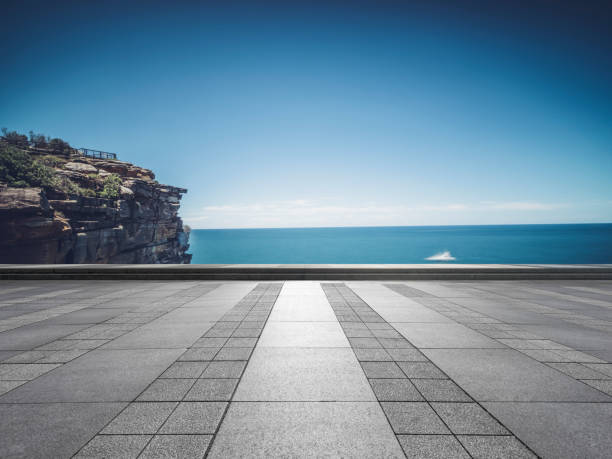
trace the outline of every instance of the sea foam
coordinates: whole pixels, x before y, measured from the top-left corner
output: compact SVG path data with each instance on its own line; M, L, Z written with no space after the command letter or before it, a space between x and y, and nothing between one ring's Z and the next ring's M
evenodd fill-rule
M450 251L443 251L445 252L436 253L436 254L426 258L426 260L433 261L451 261L457 259L451 255Z

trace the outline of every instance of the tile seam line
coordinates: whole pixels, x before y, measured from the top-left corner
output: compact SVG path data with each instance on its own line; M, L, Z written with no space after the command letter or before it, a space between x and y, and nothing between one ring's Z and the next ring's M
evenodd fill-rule
M429 361L444 374L448 377L448 379L454 383L464 391L473 401L475 403L501 425L529 451L536 457L540 457L534 450L521 439L510 429L495 416L491 413L467 392L445 372L428 358ZM388 322L376 311L356 292L350 287L343 283L343 286L349 290L361 301L380 316L382 320L383 320L405 339L409 343L414 346L414 348L418 350L419 348L415 346L389 322ZM459 440L456 434L454 434L443 419L438 414L438 416L442 421L451 433L457 440L470 457L472 456L464 445ZM437 412L426 399L416 386L415 387L420 394L424 398L431 408L437 415ZM348 305L352 308L352 306ZM378 338L376 338L377 342Z
M228 413L239 385L258 344L262 334L268 322L273 310L285 284L285 282L264 281L257 284L255 288L260 285L266 285L265 291L260 295L250 311L259 303L262 296L270 290L274 286L280 285L280 288L268 313L265 320L261 331L243 369L233 390L229 400L212 436L208 445L204 453L203 458L207 458L211 452L214 443L225 419ZM139 457L143 453L146 447L140 452ZM240 323L244 322L244 319L240 321Z
M485 289L480 288L476 286L471 287L480 291L494 295L495 295L515 301L520 300L518 301L524 300L521 298L515 298L498 292L492 293ZM526 303L532 303L541 306L553 308L557 311L562 314L565 310L552 307L552 306L537 302L542 300L541 298L537 298L533 299L529 298L530 299L524 299ZM562 318L559 318L565 322L573 323ZM605 307L608 309L612 309L612 305L611 307ZM586 315L584 316L594 319L590 316ZM571 311L575 310L572 307Z
M138 326L131 330L126 331L120 335L108 340L107 342L93 348L87 350L82 354L67 362L62 362L55 368L32 379L21 385L11 389L0 396L1 397L20 387L45 375L53 373L56 370L71 362L96 350L103 351L111 351L115 349L101 349L99 348L111 342L154 321L161 318L188 303L190 301L187 301L158 316L151 319L146 322L136 324ZM80 333L95 327L99 325L106 324L106 321L94 324L79 331L64 336L48 342L37 347L48 345L57 341L93 341L97 338L81 339L77 338L73 339L65 339L68 337L76 333ZM213 287L200 296L204 296L223 285L222 283L215 283L210 285ZM122 312L112 318L113 319L124 314L128 314L131 312ZM128 295L130 297L147 290L144 290ZM17 355L36 350L36 348L31 350L21 352ZM0 363L1 364L18 364L16 363L8 363L4 361ZM30 363L25 363L25 365L33 364L37 364L37 362ZM133 350L137 348L133 348L131 349L118 349L121 350ZM110 302L117 298L109 299ZM116 326L121 324L114 324L109 324ZM78 310L86 309L87 305L85 307ZM147 349L158 349L156 348L144 348ZM169 348L172 349L182 349L180 348ZM52 352L62 352L57 350Z
M214 433L210 434L210 440L202 457L207 457L210 450L223 421L228 411L230 406L231 400L233 398L237 388L238 388L238 385L242 379L242 375L244 374L244 369L239 377L235 387L234 388L230 397L230 400L228 401L216 427ZM257 283L250 292L245 295L242 299L226 312L226 314L239 305L242 300L259 287L263 283ZM269 287L266 287L265 291L257 297L252 306L250 307L249 312L253 310L257 305L263 294L268 291ZM214 361L214 359L219 353L227 343L232 336L226 337L225 341L221 347L217 351L213 357L211 358L210 362ZM183 401L189 392L195 385L198 380L199 379L195 379L193 383L185 394L180 401ZM140 452L137 457L140 457L147 447L157 433L153 437L152 436L144 447ZM172 415L171 413L157 431L159 432L168 421ZM251 354L247 360L247 365L255 349L254 346ZM219 319L215 324L223 321ZM202 375L206 371L206 367L202 372ZM243 318L239 323L245 322ZM217 379L227 379L225 378L214 378ZM237 326L234 330L236 330ZM259 341L259 337L257 343ZM245 367L246 370L246 364ZM177 406L178 409L178 403ZM207 367L208 369L208 364Z
M63 340L67 337L72 335L78 333L88 330L96 326L104 324L113 325L120 325L116 324L109 323L106 321L114 319L117 317L130 312L123 311L118 313L117 315L113 317L100 322L95 323L90 326L76 332L57 338L46 343L39 345L42 346L55 342L53 341ZM97 306L111 302L118 298L109 298L108 300L93 304L95 306ZM80 311L92 305L87 305L82 308L62 314L54 317L57 317L74 312ZM215 287L205 293L204 292L204 296L217 288L222 284L218 283ZM138 292L134 292L128 295L126 298L136 295L146 290L143 290ZM149 323L157 318L150 319L151 320L141 324L135 328L140 328L140 327ZM11 331L32 324L23 324L25 325L12 329L5 331ZM38 323L50 319L48 318L34 323ZM171 310L161 316L157 317L159 318L168 313L173 311ZM182 306L187 303L184 303L176 307L178 308ZM23 352L31 351L33 349L27 349ZM97 338L89 338L90 341ZM115 339L117 338L112 338L109 342ZM95 309L102 309L102 308L92 308ZM60 324L53 324L56 325L62 325ZM69 323L64 325L70 325ZM116 308L117 309L121 310L120 308ZM109 308L111 309L115 309L115 308ZM110 309L108 308L104 308L105 309ZM73 339L77 340L78 338Z
M499 338L488 337L505 346L505 348L421 348L424 349L504 349L512 350L526 356L534 361L547 367L576 381L609 397L611 396L604 391L586 383L581 379L588 380L608 380L611 378L595 379L590 379L586 378L578 379L548 364L553 362L548 362L540 361L528 354L520 351L525 350L549 350L540 348L530 349L517 349L512 347L505 343L501 342ZM451 299L444 299L456 306L495 320L499 320L488 315L461 304L457 303ZM464 326L484 336L488 336L464 323L459 322L452 318L428 306L418 303L422 306L439 313L452 320L456 323ZM533 340L546 340L569 348L573 351L581 352L581 351L562 344L548 338L537 338ZM390 287L386 284L382 284L388 289L407 298L406 296ZM519 326L502 321L499 321L500 324ZM581 362L558 362L561 363L573 363L582 364ZM552 348L550 351L556 354ZM611 400L606 402L612 402L612 397ZM400 283L399 285L406 285ZM519 340L522 338L515 338Z
M32 322L28 324L24 324L4 331L9 331L14 330L30 325L39 323L52 318L59 317L68 313L73 312L79 311L86 308L91 305L87 305L82 308L76 309L78 310L58 314L54 316L50 317L37 321ZM66 306L75 303L79 303L78 298L76 301L63 304L53 305L56 307ZM101 303L95 303L94 305L96 306L110 302L118 298L110 298L106 301L102 301ZM151 291L146 289L139 290L141 291L130 293L128 296L129 297L136 295L145 291ZM78 291L85 290L86 286L82 288L78 289ZM28 313L18 316L16 317L20 317ZM34 311L30 313L38 312L39 311ZM156 288L161 288L161 285ZM151 290L157 290L155 288ZM53 309L52 307L47 309ZM28 301L24 303L29 303Z
M378 399L371 386L370 380L367 376L360 361L358 360L356 355L352 346L351 345L351 349L355 357L358 361L359 365L371 388L383 414L384 415L391 430L405 457L407 457L407 455L399 440L398 435L395 431L387 414L382 405L382 401ZM450 433L458 442L469 457L473 457L461 442L457 439L455 435L447 424L437 413L431 405L431 404L417 387L413 385L413 386L417 392L421 397L426 404L433 410L446 428ZM360 296L344 283L342 285L353 292L359 299L371 309L383 320L382 316L375 311ZM345 300L345 304L360 318L359 314L355 313L354 309L348 302L345 297L340 291L338 286L334 285L334 287L340 296ZM377 337L373 338L382 346ZM363 320L360 320L360 323L364 324ZM407 342L412 345L409 340L406 339ZM392 326L388 322L384 322ZM343 333L347 333L343 329ZM393 363L397 364L393 359ZM400 371L404 372L400 367ZM397 332L394 327L392 328ZM408 381L411 380L407 377Z
M89 442L98 435L102 435L101 432L126 410L132 403L135 403L136 399L142 395L147 390L151 387L151 385L160 377L156 377L141 391L131 400L127 401L113 402L84 402L87 403L125 403L125 406L91 437L85 442L81 446L71 457L77 456L81 450L86 447ZM202 297L220 287L224 283L215 283L213 288L203 294ZM136 435L151 435L151 437L147 443L143 448L141 452L146 448L156 434L133 434ZM170 417L176 410L180 403L180 402L171 401L170 403L176 403L176 405L168 417ZM173 365L178 359L170 363L160 374L160 375L167 371L169 367ZM181 307L181 305L165 313L158 317L159 318ZM152 319L152 320L143 324L136 328L137 329L157 319ZM195 384L195 379L190 388ZM109 341L113 341L115 338ZM69 401L64 403L70 403Z
M513 403L518 404L537 403L544 404L582 404L607 405L612 404L612 401L573 401L551 400L477 400L472 401L432 401L432 403L458 404L473 403ZM51 405L72 404L77 405L100 404L112 404L131 403L135 400L99 400L95 401L64 401L42 402L0 402L0 405ZM259 400L241 400L239 401L232 401L232 403L352 403L362 403L366 404L377 403L379 400L269 400L265 401ZM139 401L134 403L178 403L181 401L175 400L168 401ZM411 379L409 378L371 378L374 379ZM239 379L237 378L205 378L208 379ZM202 379L200 378L175 378L178 379ZM194 400L199 402L208 400ZM187 434L175 434L178 435L189 435ZM423 379L433 379L431 378L420 378ZM399 434L403 436L409 434ZM485 435L483 434L473 434L476 435ZM448 380L439 378L439 380ZM407 401L411 403L415 401Z
M187 394L194 386L199 378L193 378L193 381L189 387L189 388L182 397L180 401L170 402L171 403L176 403L173 409L169 414L162 424L156 431L154 434L146 434L151 436L136 457L140 457L145 450L147 448L154 438L178 408L180 404L184 399ZM152 386L154 382L161 378L157 377L130 402L128 402L126 406L97 433L92 438L98 435L102 435L101 432L115 419L124 411L129 407L131 403L143 403L135 401ZM253 289L246 294L233 306L229 310L233 309L236 306L251 292L256 289L257 284ZM160 373L160 376L166 372L175 362L179 361L180 355L174 362L170 363L162 373ZM222 347L220 347L215 353L212 357L211 362L220 351ZM180 356L184 355L186 351L192 348L190 345ZM209 329L217 323L221 321L219 319L213 323ZM217 287L221 285L224 283L218 283ZM227 338L224 344L226 343L229 338ZM158 402L152 402L155 403L160 403ZM260 299L258 297L257 301ZM83 447L87 446L85 444ZM211 291L215 289L213 288ZM211 441L212 444L212 438Z

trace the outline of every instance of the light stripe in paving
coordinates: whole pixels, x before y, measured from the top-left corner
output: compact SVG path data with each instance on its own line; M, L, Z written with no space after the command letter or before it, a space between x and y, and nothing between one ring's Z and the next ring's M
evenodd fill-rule
M404 457L402 452L332 311L319 284L286 282L284 287L239 385L210 453L210 457ZM309 311L311 302L314 308Z

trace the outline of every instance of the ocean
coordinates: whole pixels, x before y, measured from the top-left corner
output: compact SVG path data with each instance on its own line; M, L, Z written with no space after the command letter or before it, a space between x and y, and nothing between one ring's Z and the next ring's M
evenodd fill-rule
M390 227L293 228L289 229L222 229L192 230L190 238L190 251L193 255L192 263L296 264L449 263L509 263L580 264L612 263L612 224L557 224L551 225L446 226Z

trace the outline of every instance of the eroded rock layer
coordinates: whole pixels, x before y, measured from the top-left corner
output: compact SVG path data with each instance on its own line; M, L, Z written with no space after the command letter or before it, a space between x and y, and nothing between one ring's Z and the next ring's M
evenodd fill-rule
M188 190L157 183L152 171L122 161L79 157L57 165L55 171L87 190L100 190L104 185L104 179L112 173L120 177L121 183L118 195L113 199L84 196L53 189L29 188L13 188L0 183L0 263L190 263L191 255L187 254L189 233L184 227L178 213L181 196Z

